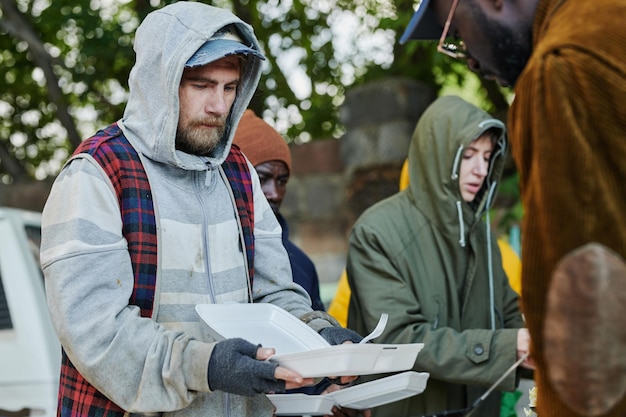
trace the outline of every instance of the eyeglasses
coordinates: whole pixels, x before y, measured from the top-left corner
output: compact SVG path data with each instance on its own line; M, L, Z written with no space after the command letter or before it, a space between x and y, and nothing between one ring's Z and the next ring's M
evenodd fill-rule
M455 59L465 59L467 55L466 56L465 46L462 40L458 39L450 39L446 42L451 21L453 17L459 0L453 0L451 7L440 38L437 47L438 51Z

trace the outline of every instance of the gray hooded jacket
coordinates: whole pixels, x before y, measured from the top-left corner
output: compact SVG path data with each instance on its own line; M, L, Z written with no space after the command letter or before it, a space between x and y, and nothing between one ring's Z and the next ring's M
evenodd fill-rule
M68 162L56 180L43 213L41 261L45 276L49 309L60 340L71 361L88 381L122 408L130 412L159 412L179 416L271 416L274 408L265 396L243 397L210 390L207 379L208 362L215 344L195 311L195 305L201 303L248 302L251 294L254 302L270 302L300 317L312 310L306 291L292 282L289 261L281 240L281 229L264 196L254 169L248 163L253 180L255 232L255 275L253 288L248 288L245 257L239 244L241 238L230 188L221 166L229 151L236 125L252 97L260 77L260 60L248 57L228 123L229 127L216 151L208 157L186 154L175 149L175 136L179 114L178 90L185 63L216 31L229 24L234 24L245 42L258 51L259 46L251 28L228 11L193 2L179 2L149 14L136 32L135 47L137 58L129 80L130 93L127 108L119 125L140 156L150 182L157 221L158 251L157 285L152 319L140 317L137 307L127 305L134 285L127 243L122 235L122 221L114 189L103 170L89 155L81 154ZM316 331L331 324L317 318L309 323Z

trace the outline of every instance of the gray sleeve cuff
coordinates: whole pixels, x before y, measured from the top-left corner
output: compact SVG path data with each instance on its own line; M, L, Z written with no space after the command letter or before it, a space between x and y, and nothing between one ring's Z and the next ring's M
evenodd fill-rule
M300 319L302 321L318 333L324 328L329 327L342 327L340 323L335 319L327 313L323 311L312 311L301 316Z
M205 343L193 340L195 341L190 341L185 352L185 356L183 364L183 369L187 386L191 390L203 392L211 392L208 383L208 365L215 343Z

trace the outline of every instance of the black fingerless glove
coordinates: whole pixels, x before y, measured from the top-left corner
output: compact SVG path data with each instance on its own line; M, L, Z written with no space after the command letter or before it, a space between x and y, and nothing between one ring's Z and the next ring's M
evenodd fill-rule
M319 331L319 333L329 344L333 345L337 345L341 344L346 341L351 341L354 343L358 343L364 338L354 331L346 328L340 327L326 327Z
M228 392L239 395L250 396L262 393L279 393L285 391L285 381L276 379L274 373L278 364L256 359L256 351L262 345L254 345L240 338L222 340L216 344L211 355L208 366L208 381L210 389Z

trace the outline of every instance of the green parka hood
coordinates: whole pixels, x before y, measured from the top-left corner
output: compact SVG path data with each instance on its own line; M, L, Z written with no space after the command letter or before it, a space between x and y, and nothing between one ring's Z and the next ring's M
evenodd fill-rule
M464 247L466 233L478 222L492 204L504 166L507 144L504 124L473 105L456 96L443 96L434 101L424 112L415 129L409 149L409 185L407 191L409 197L432 222L442 229L459 225L459 243ZM488 174L481 189L472 203L467 203L463 200L459 185L459 174L463 153L466 147L489 129L495 129L499 134L490 161Z

